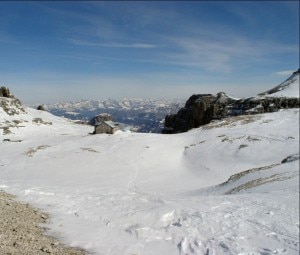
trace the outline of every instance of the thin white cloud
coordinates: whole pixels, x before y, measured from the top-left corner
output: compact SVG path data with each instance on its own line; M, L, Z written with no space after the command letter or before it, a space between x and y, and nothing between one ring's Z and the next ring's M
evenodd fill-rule
M278 61L275 59L284 54L299 54L299 49L297 45L280 44L272 41L259 41L241 36L233 33L226 33L226 38L224 38L223 34L216 34L213 38L201 36L194 36L178 37L170 36L165 38L166 44L173 45L174 52L167 52L164 54L165 58L179 65L184 65L198 67L210 71L219 71L225 73L229 73L242 67L246 68L254 64L264 63Z
M187 66L203 68L210 71L220 71L226 73L231 72L233 63L232 62L232 58L236 56L240 52L240 47L234 47L234 45L224 44L224 42L207 39L187 37L171 37L167 39L173 44L176 51L171 53L166 53L166 58L179 65L185 65Z
M158 51L152 51L150 56L145 50L145 54L137 56L131 56L131 59L124 59L121 54L118 59L111 55L111 52L107 51L106 59L111 59L123 61L133 62L156 63L166 65L173 65L197 68L209 71L219 71L225 73L230 73L241 67L246 68L254 64L273 62L276 55L284 53L298 52L298 46L290 45L280 45L271 41L259 41L249 37L242 37L240 33L223 24L208 23L195 21L193 17L187 17L177 10L173 10L169 9L163 10L158 6L150 4L119 4L89 3L93 8L98 9L106 8L113 11L117 19L104 18L104 16L92 14L85 11L79 12L76 10L61 10L53 8L49 10L63 17L79 20L81 25L76 27L72 26L65 27L66 36L72 44L90 47L96 47L134 49L144 50L151 49ZM232 12L237 16L249 23L252 19L251 15L237 5L232 6L236 6ZM151 42L151 38L155 38L155 43ZM176 30L172 29L176 23ZM162 47L164 51L159 51ZM185 22L176 22L181 20Z
M76 45L86 46L99 47L121 48L127 48L146 49L150 49L154 48L163 47L164 45L149 43L118 43L114 42L106 43L100 43L89 41L80 40L71 38L72 39L69 39L70 42Z
M280 76L286 76L290 75L295 71L293 70L287 70L285 71L279 71L274 74L276 74Z
M109 43L107 44L99 44L99 46L107 47L118 48L131 48L144 49L148 49L162 47L162 45L155 44L139 43L127 43L129 44L123 43Z

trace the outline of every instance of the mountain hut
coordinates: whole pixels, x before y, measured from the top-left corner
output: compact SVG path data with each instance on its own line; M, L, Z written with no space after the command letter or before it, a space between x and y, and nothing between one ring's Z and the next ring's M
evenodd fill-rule
M102 122L95 123L94 128L95 126L94 134L113 134L118 130L119 130L119 124L112 121L100 121Z

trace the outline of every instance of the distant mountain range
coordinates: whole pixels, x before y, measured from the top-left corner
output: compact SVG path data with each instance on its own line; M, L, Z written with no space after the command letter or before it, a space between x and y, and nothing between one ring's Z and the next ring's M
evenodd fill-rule
M299 76L300 70L298 69L286 80L277 86L252 98L235 99L222 92L215 96L211 95L194 95L186 101L178 99L169 100L165 99L127 99L117 100L113 99L101 100L83 100L75 102L63 102L52 104L48 104L44 106L51 114L65 117L70 119L83 121L87 123L94 117L102 113L107 113L113 116L114 121L119 122L124 129L129 129L132 131L145 133L178 132L186 131L202 124L209 123L211 119L216 119L230 115L248 114L252 111L258 113L273 111L274 105L276 109L282 108L282 104L287 104L282 100L277 98L299 98ZM258 109L262 102L267 100L267 109ZM298 107L299 100L292 100L290 107ZM205 107L210 116L206 117L207 113L203 113ZM202 107L204 99L210 103L204 102L206 106ZM196 100L199 107L194 107ZM273 101L265 98L274 98ZM215 105L214 101L218 102L218 106ZM192 108L197 111L192 113Z
M124 99L120 100L108 99L106 100L83 100L76 102L64 102L45 105L45 108L54 115L61 116L75 120L79 120L88 121L93 118L93 117L102 113L110 113L113 117L114 121L125 124L132 131L149 133L147 132L160 133L164 125L164 119L166 115L175 113L184 105L184 101L178 99L174 100L160 99Z

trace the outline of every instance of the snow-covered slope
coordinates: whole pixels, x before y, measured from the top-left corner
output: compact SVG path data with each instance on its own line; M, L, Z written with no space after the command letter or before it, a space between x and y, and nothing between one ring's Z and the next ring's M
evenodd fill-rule
M277 86L272 89L260 94L259 95L259 96L274 97L284 97L299 98L299 90L300 82L299 84L300 69L297 70L299 71L294 72L289 78Z
M90 135L93 127L78 125L45 112L26 108L26 112L15 115L8 115L5 111L0 112L0 121L2 130L7 132L0 132L0 187L45 210L52 215L51 232L61 237L67 244L83 247L93 254L271 254L299 254L299 109L282 110L276 113L228 118L182 134L168 135L133 133L119 131L113 135Z

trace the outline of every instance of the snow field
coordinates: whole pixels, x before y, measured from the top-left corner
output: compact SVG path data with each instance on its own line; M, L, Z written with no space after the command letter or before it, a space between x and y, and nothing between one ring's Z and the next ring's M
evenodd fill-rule
M22 122L23 127L11 127L11 134L1 135L0 188L12 193L50 213L52 217L50 232L57 235L70 245L83 247L93 254L265 254L299 254L299 157L283 164L280 162L289 156L299 155L299 109L284 110L275 113L228 119L218 122L178 135L142 134L118 131L115 135L88 135L94 128L74 124L45 112L40 112L27 108L28 115L8 116L1 112L1 123L18 118L29 122ZM52 125L32 122L33 118L40 118Z

